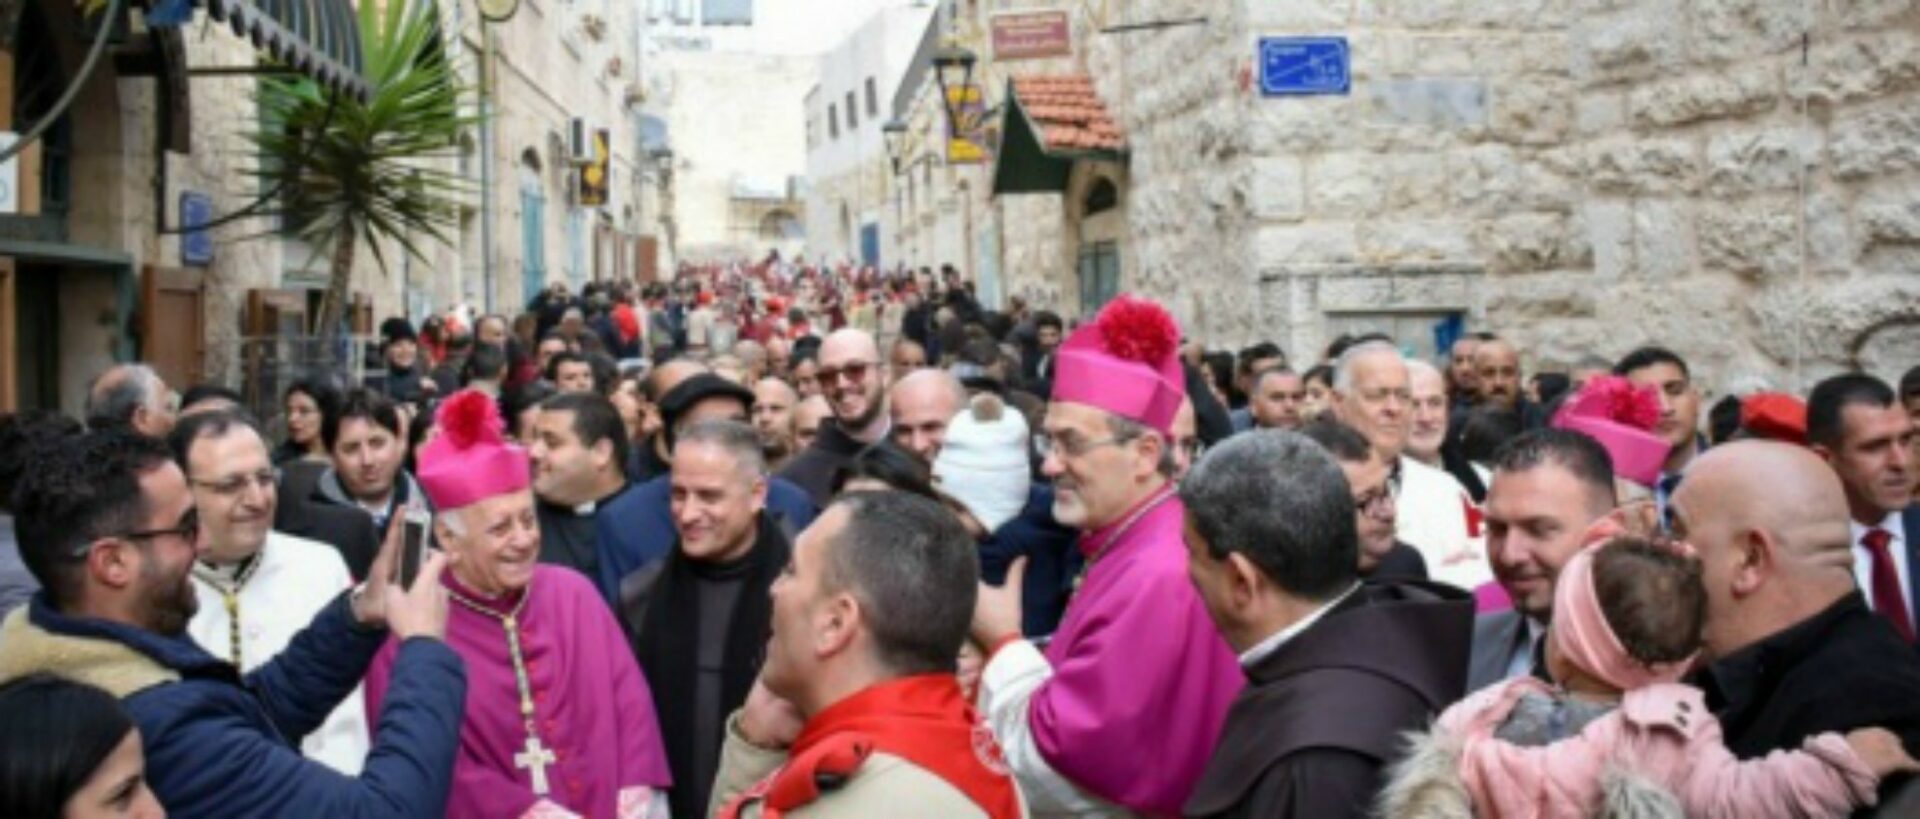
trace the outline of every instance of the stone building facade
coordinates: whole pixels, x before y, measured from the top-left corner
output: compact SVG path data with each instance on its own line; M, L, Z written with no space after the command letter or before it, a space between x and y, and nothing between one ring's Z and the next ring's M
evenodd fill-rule
M671 140L671 206L662 212L675 261L720 262L763 258L772 249L789 258L803 251L803 183L806 165L803 101L816 65L812 56L721 52L705 50L668 50L652 57L648 63L654 89L647 106L665 121Z
M1383 329L1420 354L1432 354L1438 326L1450 319L1517 338L1538 368L1567 366L1586 353L1612 357L1648 341L1682 350L1711 389L1798 388L1854 363L1889 377L1920 360L1920 278L1910 270L1920 232L1914 103L1920 99L1920 4L1904 1L1836 4L1741 0L1362 0L1336 3L1247 0L1171 0L1159 3L1057 4L1071 16L1074 54L1060 65L981 67L986 74L1088 74L1125 136L1126 161L1118 169L1079 162L1062 192L1002 194L995 203L1003 290L1077 314L1083 282L1072 247L1105 227L1085 224L1086 196L1102 177L1118 183L1121 216L1120 286L1166 299L1193 333L1219 347L1270 338L1309 360L1338 332ZM1352 52L1350 94L1263 98L1254 54L1261 36L1345 36ZM994 12L1049 3L965 3L959 37Z
M892 265L902 261L896 237L881 230L882 218L903 205L891 194L900 192L887 183L893 167L884 126L893 119L893 102L907 68L934 20L934 9L928 5L899 2L879 9L838 44L818 57L817 83L806 99L807 180L806 233L810 259Z

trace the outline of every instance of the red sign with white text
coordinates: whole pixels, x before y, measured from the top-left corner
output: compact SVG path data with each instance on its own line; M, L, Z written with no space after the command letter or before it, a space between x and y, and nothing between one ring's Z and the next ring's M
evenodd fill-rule
M1050 11L1005 13L993 15L990 20L991 41L994 58L998 60L1012 60L1066 56L1071 54L1071 26L1067 11Z

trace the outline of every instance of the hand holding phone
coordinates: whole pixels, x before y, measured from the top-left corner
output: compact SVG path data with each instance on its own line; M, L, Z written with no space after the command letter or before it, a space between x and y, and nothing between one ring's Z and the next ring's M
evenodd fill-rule
M398 563L398 582L402 589L411 589L427 559L430 540L431 513L420 505L410 505L404 510L403 531L403 541Z

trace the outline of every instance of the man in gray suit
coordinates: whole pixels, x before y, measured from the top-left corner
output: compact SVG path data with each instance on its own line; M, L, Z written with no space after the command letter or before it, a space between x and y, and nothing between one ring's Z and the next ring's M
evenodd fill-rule
M1537 650L1551 613L1555 580L1562 566L1581 548L1587 527L1616 508L1616 498L1610 457L1597 441L1585 435L1567 430L1541 429L1522 434L1496 455L1485 507L1487 550L1496 578L1513 602L1513 610L1481 614L1476 620L1468 677L1468 692L1493 683L1531 673L1539 661Z

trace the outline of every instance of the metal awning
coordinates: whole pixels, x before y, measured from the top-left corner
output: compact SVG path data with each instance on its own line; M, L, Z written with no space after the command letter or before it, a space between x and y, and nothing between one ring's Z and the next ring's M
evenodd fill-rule
M1005 97L1001 143L996 155L992 192L996 195L1010 193L1057 192L1065 190L1074 162L1087 160L1125 162L1127 157L1123 131L1098 97L1091 80L1083 74L1053 77L1017 77L1009 80Z
M364 61L357 14L351 0L192 0L195 6L204 6L214 20L228 23L234 32L282 63L335 90L366 98L371 91L364 75Z

